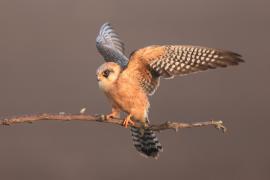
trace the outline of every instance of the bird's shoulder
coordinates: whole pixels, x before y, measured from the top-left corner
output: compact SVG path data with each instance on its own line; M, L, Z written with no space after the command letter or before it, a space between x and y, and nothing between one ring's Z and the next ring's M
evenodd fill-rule
M148 63L153 60L158 58L159 57L164 55L165 51L165 50L164 46L156 45L152 45L150 46L149 46L136 50L132 53L131 54L129 58L129 64L127 65L131 66L137 63Z
M141 75L149 73L148 70L149 72L148 66L151 62L164 55L165 51L165 50L164 46L156 45L151 45L153 46L149 46L136 50L130 54L129 61L129 62L126 68L124 69L122 74L124 75L131 76L136 75L139 73Z

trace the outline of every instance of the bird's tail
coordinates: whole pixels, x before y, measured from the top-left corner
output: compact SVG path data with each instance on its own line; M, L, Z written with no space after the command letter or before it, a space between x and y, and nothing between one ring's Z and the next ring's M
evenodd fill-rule
M142 129L134 127L131 126L131 130L133 141L135 147L143 156L148 157L158 158L159 152L162 152L163 150L161 145L155 134L152 130L146 129ZM141 132L142 131L144 132Z

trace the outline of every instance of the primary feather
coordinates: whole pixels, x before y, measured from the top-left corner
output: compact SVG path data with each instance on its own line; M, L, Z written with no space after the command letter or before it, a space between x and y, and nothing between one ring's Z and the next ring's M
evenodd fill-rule
M121 66L123 69L128 63L128 59L125 55L124 52L124 43L120 40L119 36L115 31L112 26L108 23L106 23L101 26L101 27L98 35L96 39L96 46L98 50L103 57L105 61L110 62L115 62Z

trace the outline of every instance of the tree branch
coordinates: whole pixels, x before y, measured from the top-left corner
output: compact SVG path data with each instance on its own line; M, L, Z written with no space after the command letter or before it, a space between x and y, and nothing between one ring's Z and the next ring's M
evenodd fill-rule
M80 113L81 114L72 114L60 113L58 114L46 113L30 115L23 115L19 116L0 119L0 125L10 125L22 123L32 123L36 121L45 121L43 120L50 121L93 121L97 122L110 123L123 126L122 125L123 120L121 119L106 119L104 115L94 115L84 114L85 109L82 109ZM217 121L211 120L209 121L192 123L170 122L168 121L164 123L155 125L149 125L149 127L146 127L154 131L161 131L169 129L175 130L176 131L180 129L186 128L201 127L208 126L212 126L223 132L226 132L227 128L224 126L222 121ZM133 126L137 127L141 127L138 123Z

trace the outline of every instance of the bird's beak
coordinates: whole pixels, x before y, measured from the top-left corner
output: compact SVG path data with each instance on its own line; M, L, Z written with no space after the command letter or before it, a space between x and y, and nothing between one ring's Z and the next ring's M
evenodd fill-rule
M100 76L97 75L97 81L100 81L101 80Z

